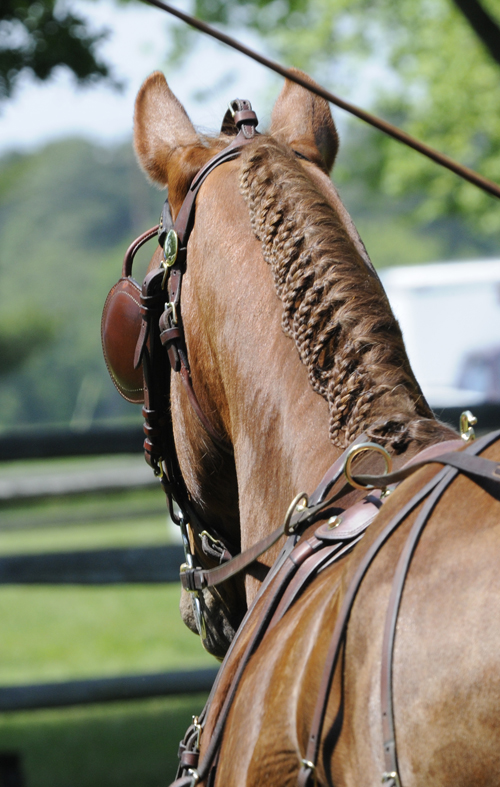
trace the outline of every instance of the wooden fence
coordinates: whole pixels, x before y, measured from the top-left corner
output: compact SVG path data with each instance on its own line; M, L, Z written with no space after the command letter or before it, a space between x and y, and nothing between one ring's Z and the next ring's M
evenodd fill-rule
M11 555L0 557L0 585L34 585L41 584L104 585L130 583L152 584L179 582L179 565L183 562L182 546L169 546L123 548L35 554ZM0 687L0 712L24 710L209 692L218 669L209 668L194 671L125 676L18 686ZM143 436L141 427L100 429L85 433L53 430L0 436L0 461L40 458L141 453ZM6 486L3 497L16 495L16 488L11 490ZM100 484L100 489L116 488L112 479L108 486ZM31 497L25 490L21 495Z
M128 548L0 557L0 584L63 584L102 585L128 583L160 583L177 582L179 566L183 558L182 548L178 546ZM210 691L217 669L205 669L197 671L140 675L0 688L0 711L8 711L170 695ZM141 453L143 437L141 427L96 429L85 433L52 430L41 432L0 436L0 461L38 458ZM500 428L500 405L488 404L473 408L478 420L478 431L483 432ZM445 408L436 413L440 419L457 427L462 408Z

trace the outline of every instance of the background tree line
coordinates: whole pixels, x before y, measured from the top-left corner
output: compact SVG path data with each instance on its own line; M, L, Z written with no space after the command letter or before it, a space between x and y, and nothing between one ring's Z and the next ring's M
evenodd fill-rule
M101 356L99 337L100 314L105 295L118 276L123 252L135 233L155 222L162 198L146 184L133 159L131 147L105 149L75 140L52 144L34 154L10 154L0 158L0 427L50 421L84 423L90 416L107 417L135 412L119 399L108 380ZM252 29L284 64L299 66L347 100L364 85L364 105L439 149L500 183L500 8L495 0L204 0L193 0L193 13L234 33ZM342 118L342 145L334 177L377 266L498 254L500 231L498 202L360 122ZM77 81L114 80L111 66L100 59L99 44L106 31L92 32L71 5L57 5L56 1L4 0L0 9L0 106L14 95L19 76L29 70L40 80L49 79L57 67L69 68ZM196 58L196 35L187 28L173 25L168 59L170 70L188 56Z

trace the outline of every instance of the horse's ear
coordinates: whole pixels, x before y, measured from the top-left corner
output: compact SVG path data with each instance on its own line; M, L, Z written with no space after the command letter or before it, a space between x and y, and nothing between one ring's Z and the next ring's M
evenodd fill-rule
M290 80L286 80L283 88L274 106L271 123L271 134L278 139L284 141L295 150L312 160L327 172L331 171L338 149L339 143L336 128L332 118L328 102ZM316 84L310 77L297 69L290 69L312 84Z
M134 121L134 146L140 164L153 181L165 187L168 181L167 166L172 153L176 148L199 144L199 138L183 107L168 86L163 74L157 71L150 75L143 84L136 98Z

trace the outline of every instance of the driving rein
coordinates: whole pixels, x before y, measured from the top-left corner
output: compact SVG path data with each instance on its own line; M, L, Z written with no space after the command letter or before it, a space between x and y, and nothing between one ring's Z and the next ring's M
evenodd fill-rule
M335 461L311 496L301 492L290 505L282 526L246 551L233 557L219 533L210 532L193 506L177 459L170 405L170 370L179 373L190 403L204 428L222 452L233 453L229 443L218 433L204 413L192 385L180 308L182 280L186 267L188 241L194 222L196 197L203 182L215 168L238 157L245 146L255 139L258 120L248 101L234 100L223 120L222 131L235 136L228 146L208 161L195 177L173 224L167 198L159 224L135 239L125 254L121 278L107 296L102 316L101 333L104 358L113 383L127 402L143 403L145 459L160 479L168 500L171 518L181 529L186 561L181 568L181 584L191 595L196 622L203 642L206 632L199 594L243 571L285 535L285 544L239 628L222 665L211 695L215 694L224 666L256 604L265 596L266 602L232 680L211 739L199 764L199 743L206 712L190 727L180 748L180 763L176 787L191 787L208 778L212 784L225 722L246 665L267 632L273 628L316 575L351 550L375 518L387 495L404 479L430 462L444 466L404 507L379 534L362 559L348 589L331 638L307 746L298 775L298 787L312 787L316 782L316 770L330 689L354 601L362 581L378 552L411 511L423 502L396 567L383 640L381 695L385 769L382 780L389 787L401 787L395 742L392 688L392 668L396 623L405 580L418 540L437 502L459 472L488 488L500 481L500 465L475 455L499 438L500 431L469 445L458 439L426 448L398 471L391 473L391 456L380 446L366 442L363 434ZM141 288L132 275L133 260L140 247L156 236L163 251L160 266L148 272ZM387 470L384 476L355 475L352 471L353 458L368 450L384 454ZM220 564L207 570L196 566L187 526L193 527L205 553ZM333 504L355 488L366 490L369 494L346 510ZM302 535L316 523L313 535ZM470 430L462 437L471 438Z

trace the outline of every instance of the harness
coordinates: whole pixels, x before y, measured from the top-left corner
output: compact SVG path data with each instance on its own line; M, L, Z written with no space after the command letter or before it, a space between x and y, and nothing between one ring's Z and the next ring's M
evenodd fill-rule
M298 787L315 787L317 766L330 691L335 671L339 663L351 612L361 584L374 560L384 545L412 511L423 502L422 508L411 529L397 565L386 615L381 666L381 703L385 769L381 780L389 787L401 787L395 737L392 680L393 659L397 618L405 582L416 547L430 516L444 493L458 474L462 473L488 490L488 485L493 484L497 493L500 479L500 464L477 455L500 438L500 430L473 442L454 440L432 446L424 450L398 471L381 476L353 475L347 470L348 483L372 489L367 497L340 515L326 509L320 516L323 522L309 538L286 544L238 630L219 672L204 711L188 730L179 750L180 765L177 778L170 787L192 787L202 781L212 787L225 724L242 677L249 661L264 637L285 614L307 585L323 570L352 549L375 518L386 496L402 481L423 467L431 463L443 465L442 469L413 497L381 531L360 562L348 588L332 634L324 666L306 750L301 760L297 781ZM257 622L252 621L253 631L237 666L203 759L199 762L199 742L210 704L220 685L232 653L257 606L261 607ZM315 500L325 489L321 484L311 498L312 506L299 506L292 519L309 522L314 521ZM349 464L350 457L361 450L369 450L373 444L359 443L350 447L334 465L342 465L339 475L331 473L338 480Z
M214 775L225 723L246 665L267 632L279 622L314 577L352 550L377 515L387 495L403 480L429 462L444 466L384 528L361 561L346 594L328 650L307 746L298 776L298 787L313 787L329 695L354 601L360 586L377 553L413 509L425 501L406 542L396 569L385 625L382 665L382 722L384 737L385 771L381 779L390 787L401 787L395 741L392 690L392 668L396 624L404 584L419 538L438 501L460 471L477 482L500 482L500 465L476 455L500 437L500 431L464 447L464 441L450 441L427 448L398 471L391 474L391 458L381 446L365 442L362 434L330 468L311 497L302 492L292 501L282 526L242 554L232 557L220 535L207 527L193 505L179 466L174 440L170 403L170 371L179 373L191 405L201 424L221 451L231 454L231 448L205 415L192 385L181 313L182 278L186 268L187 245L194 222L196 197L203 182L216 167L239 156L244 147L255 139L258 120L248 101L235 100L223 120L222 131L235 134L230 144L210 160L196 175L174 223L166 199L159 224L136 238L125 254L121 278L108 294L103 311L101 330L103 352L110 376L121 395L130 402L143 403L145 457L164 487L172 520L181 527L186 562L181 567L181 585L191 594L196 621L202 641L207 636L200 603L200 592L224 582L244 570L285 535L287 540L236 634L220 670L204 712L188 730L180 748L180 765L175 787L190 787ZM203 759L199 764L199 741L207 711L246 622L254 616L256 607L263 606L232 681ZM133 260L140 247L156 236L163 251L160 266L147 274L141 288L132 275ZM384 476L354 475L351 463L360 452L374 449L384 454L387 472ZM209 570L196 566L188 532L190 525L205 542L204 553L216 555L221 564ZM334 505L355 488L369 490L369 494L347 510ZM317 522L318 528L305 539L301 536ZM472 437L468 422L462 431L465 438Z

